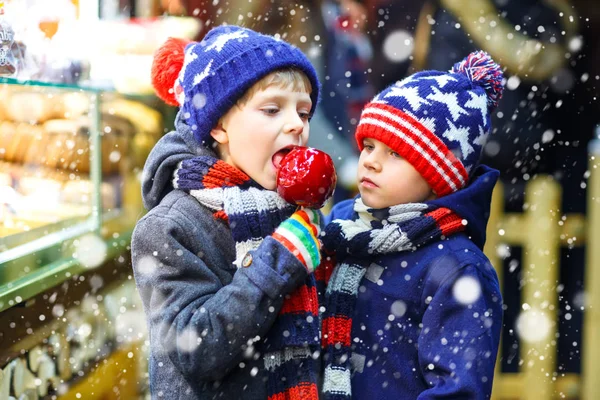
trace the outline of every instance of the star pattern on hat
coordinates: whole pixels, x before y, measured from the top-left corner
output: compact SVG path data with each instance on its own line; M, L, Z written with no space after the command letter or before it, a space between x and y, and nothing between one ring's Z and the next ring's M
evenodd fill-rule
M419 95L418 87L394 86L383 98L394 97L402 97L406 99L414 111L418 111L422 104L429 105L432 103L430 102L420 96Z
M488 109L487 100L487 96L484 94L476 94L472 92L468 92L471 98L471 99L464 104L464 106L472 109L476 109L480 111L482 119L482 123L486 126Z
M248 34L245 32L240 30L236 30L238 31L223 34L217 37L210 45L205 48L205 52L213 50L220 52L229 41L237 39L248 38Z
M180 80L182 80L185 78L185 74L188 66L195 61L198 57L197 53L194 52L194 50L195 46L189 46L189 47L184 57L184 63L181 70L179 74Z
M418 80L421 80L432 79L436 81L440 88L443 88L448 82L452 81L456 82L458 80L457 79L449 75L438 75L436 76L429 76L419 77Z
M210 69L214 60L211 59L210 61L202 72L195 75L194 77L193 84L194 86L198 84L208 76L210 72Z
M450 92L442 93L437 87L433 86L432 89L434 93L428 94L427 99L433 100L444 104L450 113L454 122L456 122L460 115L468 115L469 113L463 108L459 104L457 95L458 93L454 92Z
M472 146L469 141L469 128L466 126L455 126L451 121L447 119L448 129L441 135L444 137L452 141L459 142L461 150L462 156L464 158L468 157L468 155L474 152L474 148Z

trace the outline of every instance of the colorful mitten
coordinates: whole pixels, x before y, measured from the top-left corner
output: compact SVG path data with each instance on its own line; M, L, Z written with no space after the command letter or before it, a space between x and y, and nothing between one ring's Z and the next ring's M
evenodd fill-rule
M280 242L296 257L302 262L307 269L310 274L316 269L320 262L320 245L318 238L320 231L320 217L318 212L311 209L305 208L297 211L291 216L280 224L273 234L273 238Z

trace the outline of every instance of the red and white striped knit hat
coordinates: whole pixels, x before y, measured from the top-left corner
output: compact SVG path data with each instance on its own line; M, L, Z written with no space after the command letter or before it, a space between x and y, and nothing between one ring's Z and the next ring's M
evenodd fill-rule
M490 115L496 107L504 89L502 70L486 52L479 51L472 53L460 62L455 64L449 72L435 71L424 71L414 74L384 90L365 106L355 136L361 152L364 138L372 138L382 142L406 159L424 177L438 198L466 187L470 174L479 162L481 152L491 128Z

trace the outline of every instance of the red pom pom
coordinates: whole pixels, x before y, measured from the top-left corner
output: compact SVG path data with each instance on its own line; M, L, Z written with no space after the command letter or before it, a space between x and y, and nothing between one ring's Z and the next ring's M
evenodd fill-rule
M179 106L173 88L176 80L183 66L185 53L185 46L191 42L187 40L178 38L168 38L166 42L159 48L155 51L151 72L152 84L155 89L157 96L170 105Z

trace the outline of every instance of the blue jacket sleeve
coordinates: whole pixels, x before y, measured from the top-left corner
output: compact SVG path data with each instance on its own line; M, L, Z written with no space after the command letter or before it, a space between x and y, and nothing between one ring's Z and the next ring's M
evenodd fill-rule
M418 395L418 400L455 398L468 399L489 399L491 395L493 376L498 347L502 321L502 301L497 278L488 262L482 261L479 266L468 264L448 270L449 260L444 260L444 265L439 265L426 282L421 300L426 308L418 341L419 364L426 383L431 387Z
M253 262L249 267L238 269L224 261L223 246L216 234L202 236L202 231L183 215L173 218L168 215L148 215L136 225L132 242L132 250L135 278L143 301L151 336L152 351L164 351L187 379L219 380L242 360L249 349L249 345L257 336L263 337L272 325L282 305L284 297L300 284L306 277L306 270L292 254L272 238L267 237L253 254Z

